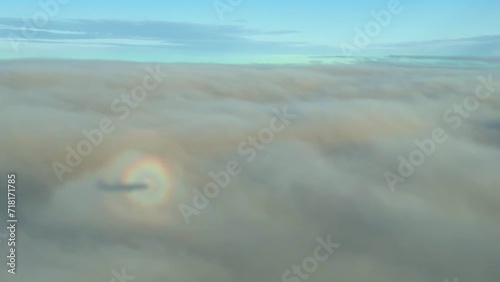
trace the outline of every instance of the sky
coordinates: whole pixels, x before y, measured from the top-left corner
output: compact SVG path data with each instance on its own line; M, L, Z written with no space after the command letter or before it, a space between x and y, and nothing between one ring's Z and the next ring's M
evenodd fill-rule
M500 56L499 19L500 2L492 0L474 1L470 0L448 1L375 0L341 1L298 1L228 0L212 1L208 0L178 1L133 0L116 2L64 0L44 0L39 2L34 0L20 0L1 8L0 17L0 58L57 57L175 61L265 61L272 57L274 62L300 60L309 60L309 56L378 56L383 55ZM389 11L390 19L368 38L368 44L364 45L355 52L346 52L345 44L356 47L357 28L364 32L374 19L373 12ZM58 3L56 12L48 17L48 22L34 26L39 31L35 36L28 38L21 32L26 24L22 18L32 22L35 15L47 10L39 3ZM12 40L23 41L23 48L13 48ZM398 7L397 12L390 12L391 2ZM181 41L179 34L184 34Z

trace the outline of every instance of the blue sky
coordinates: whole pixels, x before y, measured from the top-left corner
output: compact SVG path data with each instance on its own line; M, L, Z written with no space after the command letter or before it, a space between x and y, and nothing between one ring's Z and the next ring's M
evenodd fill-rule
M37 27L37 34L31 38L27 38L21 32L25 23L20 19L25 18L32 21L35 14L44 11L37 0L17 0L2 8L0 14L0 58L39 57L77 57L81 58L186 61L243 61L250 62L262 60L284 61L295 60L299 57L307 61L308 56L331 56L346 55L346 51L339 47L344 43L355 47L356 27L363 31L374 18L371 11L387 10L390 1L399 2L400 12L392 15L387 26L381 26L376 35L369 37L369 44L348 55L366 56L390 55L471 56L500 56L500 16L500 1L495 0L417 1L406 0L310 1L293 0L283 1L243 0L226 11L221 19L214 6L214 0L175 1L131 0L118 2L90 0L60 0L60 8L54 16L49 16L48 23ZM13 38L23 43L16 51L11 48ZM219 7L237 2L237 0L220 0ZM44 3L57 0L40 0Z

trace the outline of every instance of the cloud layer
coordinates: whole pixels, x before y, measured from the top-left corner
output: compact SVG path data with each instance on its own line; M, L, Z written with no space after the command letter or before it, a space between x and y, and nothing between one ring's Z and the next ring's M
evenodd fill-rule
M308 281L438 282L456 277L461 281L495 282L499 280L500 188L500 108L498 68L452 68L444 66L377 63L361 63L349 66L275 66L255 65L237 66L198 64L165 64L157 66L168 76L122 119L111 105L143 82L149 68L155 69L157 65L88 61L4 61L0 67L1 182L6 184L6 174L13 171L18 173L18 275L10 276L0 271L1 281L111 281L113 269L119 271L123 268L138 281L200 281L229 282L282 281L282 274L313 254L318 238L330 238L341 246L309 276ZM105 193L97 189L97 182L105 176L110 162L126 152L139 152L160 158L167 164L172 175L171 184L176 196L160 206L136 208L119 193ZM400 154L406 158L416 148L415 141L429 138L435 128L442 128L449 138L392 193L384 176L387 171L397 172ZM194 188L202 189L211 180L209 173L222 171L231 160L239 163L241 171L187 226L178 208L181 203L192 203ZM116 127L81 163L59 181L52 167L53 162L66 163L66 146L74 147L85 138L81 131L98 128L102 119L110 119ZM455 131L442 114L476 92L480 77L491 77L496 91L468 116ZM284 108L295 118L260 149L253 148L256 155L241 152L240 145L252 152L248 138L259 134ZM1 193L0 209L6 210L6 194Z

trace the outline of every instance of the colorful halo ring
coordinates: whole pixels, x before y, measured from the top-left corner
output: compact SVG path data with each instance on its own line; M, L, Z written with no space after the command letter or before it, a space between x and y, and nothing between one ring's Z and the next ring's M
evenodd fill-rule
M168 203L173 193L172 180L169 169L161 159L155 156L147 155L139 158L126 167L124 172L121 177L122 183L131 183L146 184L148 187L144 190L138 190L132 191L126 194L127 199L133 204L148 207L154 207L154 206Z
M176 197L182 197L182 191L176 191L175 187L177 186L174 181L172 169L158 156L146 154L136 151L127 151L116 157L107 167L105 171L106 181L113 183L118 182L122 184L147 184L147 189L129 191L117 194L111 193L105 195L107 208L119 221L133 222L140 225L154 226L159 227L174 224L178 221L175 211L175 207Z

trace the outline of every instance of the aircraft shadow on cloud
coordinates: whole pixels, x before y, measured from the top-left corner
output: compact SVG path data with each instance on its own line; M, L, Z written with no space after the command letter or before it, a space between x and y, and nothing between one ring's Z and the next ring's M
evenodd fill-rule
M100 180L97 183L99 190L110 192L123 192L140 190L144 190L148 188L148 185L143 183L128 184L114 183L112 184L104 182Z

